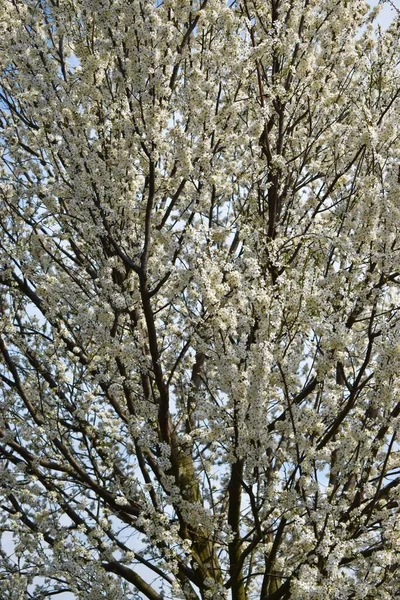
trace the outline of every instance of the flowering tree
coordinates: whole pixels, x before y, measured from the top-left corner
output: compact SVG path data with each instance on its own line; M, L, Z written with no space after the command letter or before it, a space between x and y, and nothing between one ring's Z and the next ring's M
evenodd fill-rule
M376 14L361 0L4 0L0 3L0 150L1 154L0 319L1 597L10 600L54 598L111 599L353 600L398 598L400 461L396 438L400 424L400 330L399 317L400 205L399 194L400 126L399 19L383 33L373 25Z

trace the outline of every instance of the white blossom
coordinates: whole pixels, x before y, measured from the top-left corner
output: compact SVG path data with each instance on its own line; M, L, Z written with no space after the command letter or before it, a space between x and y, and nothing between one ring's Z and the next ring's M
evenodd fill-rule
M3 0L0 6L0 459L1 531L0 596L9 599L56 597L64 590L78 600L119 599L256 600L391 600L398 596L400 471L399 448L400 333L399 320L400 203L399 198L400 125L399 12L385 32L376 25L377 10L362 0L67 0Z

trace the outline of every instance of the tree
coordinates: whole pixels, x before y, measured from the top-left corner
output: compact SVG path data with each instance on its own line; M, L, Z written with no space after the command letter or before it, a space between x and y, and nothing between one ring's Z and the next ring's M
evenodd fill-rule
M399 18L384 32L374 25L377 12L359 0L1 0L0 113L1 147L0 329L1 377L0 443L1 469L1 596L7 600L42 599L70 591L75 599L196 599L269 600L388 599L398 598L400 461L398 457L400 340L399 313L400 210L399 191L400 124Z

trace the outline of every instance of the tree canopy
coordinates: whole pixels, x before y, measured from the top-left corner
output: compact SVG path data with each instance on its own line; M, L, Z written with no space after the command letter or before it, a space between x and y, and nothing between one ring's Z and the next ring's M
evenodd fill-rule
M400 16L384 31L375 25L377 10L357 0L0 0L0 296L0 596L7 600L56 598L132 600L137 598L203 600L391 600L399 596L400 530L399 376L400 368L399 286L400 282Z

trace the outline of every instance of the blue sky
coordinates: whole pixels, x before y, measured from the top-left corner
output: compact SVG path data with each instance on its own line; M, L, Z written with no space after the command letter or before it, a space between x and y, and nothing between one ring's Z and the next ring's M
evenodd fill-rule
M382 27L387 28L394 17L396 12L396 9L400 10L400 0L392 0L392 6L386 1L381 11L379 16L378 21L382 26ZM374 6L378 4L378 0L370 1L371 6Z

